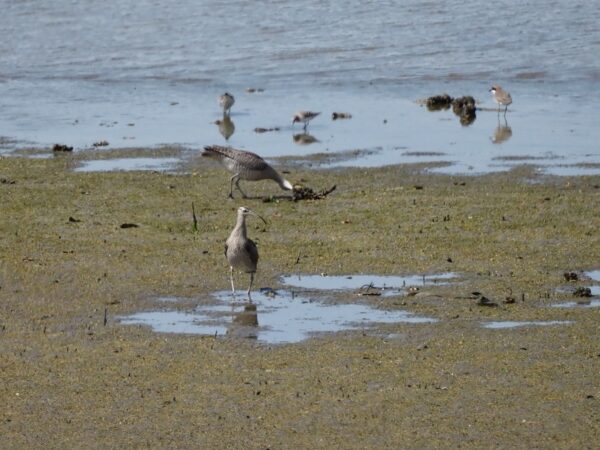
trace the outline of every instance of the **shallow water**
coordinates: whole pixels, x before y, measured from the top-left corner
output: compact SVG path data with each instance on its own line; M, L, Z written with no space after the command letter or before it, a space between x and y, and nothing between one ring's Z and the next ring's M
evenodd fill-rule
M575 301L552 304L551 306L557 308L575 308L579 307L584 308L595 308L600 307L600 300L593 300L589 299L587 300L583 299L576 302ZM592 295L598 295L597 293Z
M291 275L282 277L281 280L284 285L297 287L306 290L362 290L368 293L369 289L378 290L384 296L406 294L408 287L417 287L438 284L445 284L458 277L452 273L445 273L443 274L428 275L394 276L368 275L344 275L340 276L320 275Z
M600 270L591 270L593 271L588 271L584 272L585 275L593 280L597 282L600 282Z
M572 321L495 321L491 322L487 322L482 325L484 328L493 329L509 329L521 327L540 326L546 326L565 325L572 324Z
M94 172L117 171L160 170L165 170L172 169L180 160L176 158L113 158L115 159L92 160L83 162L80 166L74 169L77 172Z
M370 166L444 160L448 165L436 171L475 174L507 169L521 163L539 164L544 172L562 174L600 174L600 168L576 166L600 161L594 96L600 77L600 9L591 2L571 2L566 0L521 2L501 1L492 8L481 2L379 2L376 6L355 0L329 2L276 0L265 2L179 2L177 9L165 0L143 0L133 3L54 0L3 2L3 38L0 43L1 154L23 146L63 143L85 150L98 140L108 140L110 148L178 144L194 148L221 142L253 150L267 157L329 153L358 149L367 151L334 164ZM464 128L450 111L432 113L415 104L414 100L446 91L452 95L474 95L484 108L494 108L486 89L495 81L509 88L514 99L504 122L494 111L479 111L473 124ZM235 129L227 141L214 123L220 116L215 97L227 89L237 96L232 115ZM291 128L292 112L304 108L324 112L307 129L316 142L297 137L300 127ZM352 119L332 122L332 111L352 113ZM257 134L255 127L280 127L280 131ZM245 93L247 87L265 88L265 92ZM414 156L423 152L437 152L443 156ZM528 160L504 158L528 156Z
M230 292L216 292L214 302L196 307L193 311L158 311L142 312L120 318L120 323L128 325L147 325L157 332L180 333L239 337L255 339L263 343L274 344L293 343L302 341L318 334L369 328L381 323L408 323L412 324L433 323L436 319L418 316L405 311L376 309L366 304L329 303L318 299L295 295L284 290L252 293L252 304L246 302L242 295L233 299Z

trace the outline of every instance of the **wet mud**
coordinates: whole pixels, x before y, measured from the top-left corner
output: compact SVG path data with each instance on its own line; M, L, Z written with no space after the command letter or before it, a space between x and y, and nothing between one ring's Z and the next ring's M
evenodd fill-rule
M278 193L273 183L253 183L258 199L245 199L243 203L267 219L270 226L251 228L261 256L256 281L256 311L240 300L232 317L230 299L212 294L226 291L230 280L222 246L241 201L224 198L228 175L193 152L184 152L186 163L169 169L75 172L86 160L127 157L181 157L175 150L139 151L131 155L106 149L38 158L0 157L0 237L0 402L0 434L3 448L515 448L594 448L600 431L598 416L600 359L599 308L559 308L552 305L578 301L564 285L593 287L599 284L583 274L597 270L599 176L561 177L541 175L527 165L480 177L432 174L430 164L348 169L317 170L285 163L291 183L338 187L321 201L263 203L260 198ZM312 302L314 308L340 304L435 321L430 323L382 322L312 335L300 342L275 344L259 341L270 316L269 302L288 303L288 296L271 298L265 287L284 293L298 290L298 299L315 295L281 282L282 275L326 273L330 277L454 273L460 280L390 286L405 291L395 295L360 295L362 285L331 294L332 300ZM149 325L123 325L121 318L142 312L169 311L179 317L193 311L207 312L210 304L224 307L231 334L156 333ZM483 328L489 322L554 322L570 323L500 329ZM477 291L497 307L478 306ZM580 274L577 281L565 281L566 270ZM375 279L371 286L385 292L386 282Z

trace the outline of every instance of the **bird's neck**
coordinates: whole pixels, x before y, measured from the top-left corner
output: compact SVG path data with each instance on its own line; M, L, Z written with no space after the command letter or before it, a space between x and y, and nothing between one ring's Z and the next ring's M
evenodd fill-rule
M234 232L235 232L239 233L242 237L246 238L247 237L247 233L245 221L245 217L244 216L240 214L237 218L236 227L235 225Z

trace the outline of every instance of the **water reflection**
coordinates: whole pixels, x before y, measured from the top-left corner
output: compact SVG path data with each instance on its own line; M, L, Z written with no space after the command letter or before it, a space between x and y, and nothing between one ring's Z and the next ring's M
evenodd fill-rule
M298 133L300 134L294 134L293 136L293 142L299 145L307 145L319 142L317 138L307 133Z
M497 321L487 322L482 325L484 328L491 329L509 329L522 327L543 326L567 325L574 323L571 321L566 321L552 320L550 321Z
M418 316L406 311L394 309L390 310L380 309L366 302L356 303L343 303L329 301L325 298L313 295L307 296L284 290L270 291L261 290L253 295L253 303L233 301L229 291L216 292L213 296L217 300L197 306L193 311L168 310L140 312L120 319L121 324L136 325L146 325L159 332L197 334L213 336L227 335L229 337L255 339L263 343L277 344L299 342L311 337L326 333L370 328L380 324L404 323L409 324L427 324L437 322L434 318Z
M253 303L246 303L242 305L243 310L235 312L236 306L232 304L232 318L231 323L227 326L227 330L226 334L233 337L251 339L258 339L258 325L259 327L257 305Z
M222 119L214 122L218 127L220 134L227 140L234 134L235 130L235 126L229 115L224 115Z
M497 144L501 144L509 140L512 136L512 128L508 125L506 117L504 117L504 124L500 123L500 118L498 115L498 123L491 138L492 143Z
M163 171L172 169L181 160L173 157L152 158L150 157L140 157L138 158L118 158L98 160L93 160L83 161L80 166L74 169L77 172L97 172L120 171Z

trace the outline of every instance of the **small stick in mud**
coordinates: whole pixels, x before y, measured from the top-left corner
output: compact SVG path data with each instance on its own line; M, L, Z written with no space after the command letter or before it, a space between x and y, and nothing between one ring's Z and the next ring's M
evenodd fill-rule
M198 223L197 218L195 212L194 202L192 202L192 212L193 226L193 230L194 232L198 232Z

